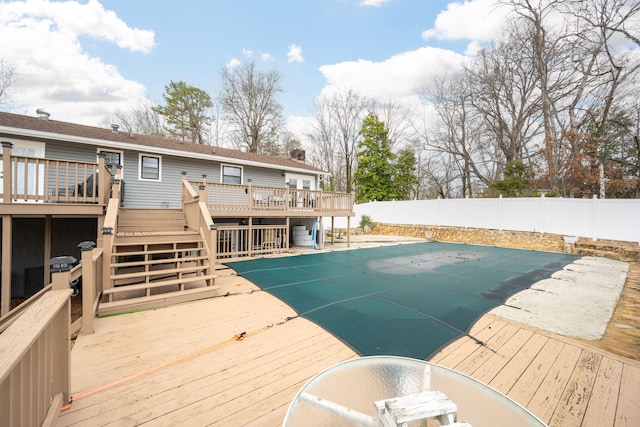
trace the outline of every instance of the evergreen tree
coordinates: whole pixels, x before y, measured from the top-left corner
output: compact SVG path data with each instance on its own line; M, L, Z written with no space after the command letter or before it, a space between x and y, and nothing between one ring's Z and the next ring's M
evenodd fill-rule
M209 95L204 91L198 88L187 85L184 81L176 82L171 81L169 85L165 86L165 91L163 95L166 105L157 107L153 110L166 117L166 122L167 130L171 136L181 140L201 144L206 143L207 128L211 121L209 110L213 107L213 103Z
M402 149L398 154L394 169L394 183L396 195L396 199L403 200L407 200L411 198L411 193L416 187L418 181L415 174L417 161L414 150L408 149Z
M388 130L383 122L379 120L375 113L370 112L363 121L362 127L359 133L362 139L358 144L358 164L354 176L356 187L356 201L360 203L375 200L381 201L395 199L397 196L394 184L394 161L396 157L392 151L388 136Z

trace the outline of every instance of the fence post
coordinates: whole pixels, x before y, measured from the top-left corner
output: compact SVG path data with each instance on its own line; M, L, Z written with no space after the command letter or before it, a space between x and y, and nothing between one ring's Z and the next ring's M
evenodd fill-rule
M11 157L13 145L12 142L2 141L2 153L3 165L2 169L3 179L3 203L12 203L12 194L11 192L12 184L11 161Z
M502 194L500 194L499 197L499 209L500 213L499 218L499 231L501 231L503 230L504 214L504 205L503 207L504 202Z
M83 335L88 334L92 334L94 331L93 323L95 315L93 311L93 306L96 296L97 280L96 271L96 267L93 261L93 250L96 246L96 243L90 241L80 242L78 246L81 250L82 278L82 315L83 319L82 326L80 333Z
M598 197L597 195L593 195L592 202L591 223L591 233L592 241L597 241L597 229L596 225L597 217L598 201Z
M545 194L543 193L540 198L540 233L543 234L545 233L545 220L546 214L545 210L546 206L545 199L546 201Z

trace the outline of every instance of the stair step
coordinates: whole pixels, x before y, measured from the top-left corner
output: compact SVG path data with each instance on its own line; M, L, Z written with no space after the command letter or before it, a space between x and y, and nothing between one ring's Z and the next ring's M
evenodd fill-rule
M112 268L116 268L131 267L149 265L149 266L154 265L167 264L181 262L200 261L209 259L209 257L205 255L200 256L194 256L178 258L167 258L146 260L115 263L110 264Z
M112 253L112 256L125 257L129 256L152 255L157 255L170 253L174 254L178 253L191 252L200 252L206 249L203 247L180 247L180 248L144 250L118 251Z
M117 240L112 247L119 251L126 251L127 247L133 251L150 250L167 250L182 249L186 250L194 248L199 248L204 247L201 239L192 238L194 239L190 239L179 241L171 241L169 242L165 241L149 243L142 242L139 238L138 241L121 242Z
M199 276L195 275L177 279L165 280L154 282L120 286L108 289L103 291L103 295L115 295L135 291L145 290L151 288L157 289L171 286L187 284L199 281L215 280L216 275L203 275Z
M177 232L184 231L185 227L181 224L173 225L164 225L160 226L151 224L142 225L138 224L118 224L118 233L126 233L149 232Z
M199 251L205 250L204 246L202 246L201 242L189 242L191 243L168 244L160 243L156 244L140 245L135 244L121 245L114 247L115 251L111 255L125 256L144 255L156 255L166 253L172 253L174 254L179 253Z
M180 243L201 241L201 237L198 231L175 231L153 232L119 232L116 235L114 246L125 246L134 244L145 245L163 243L169 244L174 243Z
M101 316L129 311L150 308L162 307L174 304L219 296L221 290L216 286L207 286L180 291L163 293L150 296L133 298L110 302L100 302L97 315Z
M192 273L201 270L205 270L209 268L208 266L198 265L190 265L192 266L174 268L170 269L162 269L146 271L140 271L128 273L120 273L109 276L111 280L128 279L143 277L147 277L166 275L170 275L174 276L180 273Z
M119 216L130 217L164 217L179 216L183 217L184 214L181 208L169 209L147 208L120 208L119 211Z

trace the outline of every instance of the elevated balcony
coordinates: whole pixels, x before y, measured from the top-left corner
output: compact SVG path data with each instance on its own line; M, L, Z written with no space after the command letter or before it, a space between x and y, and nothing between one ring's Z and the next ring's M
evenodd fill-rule
M250 181L248 185L225 184L208 182L204 178L203 181L188 181L194 189L198 189L201 184L205 186L207 198L207 206L212 217L314 217L318 216L333 217L351 217L356 215L353 210L354 200L353 194L336 192L327 192L320 190L307 190L285 187L276 187L254 186Z
M102 214L110 195L110 187L113 179L112 172L101 157L97 163L12 155L12 143L3 142L0 160L1 167L0 184L0 214Z

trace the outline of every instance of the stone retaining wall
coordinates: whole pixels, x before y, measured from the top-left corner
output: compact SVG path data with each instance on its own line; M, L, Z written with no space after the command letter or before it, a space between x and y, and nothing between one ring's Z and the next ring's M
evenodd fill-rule
M523 232L504 230L458 227L411 225L405 225L376 223L370 234L424 238L430 240L523 249L570 253L599 256L625 261L640 261L640 247L637 242L626 242L601 240L596 242L586 238L581 238L575 243L567 243L561 235L547 233ZM352 229L353 234L363 234L362 229ZM340 230L343 234L345 230Z
M430 240L504 247L559 252L565 251L563 237L559 235L488 229L436 226L408 225L380 224L376 223L371 233L383 235L393 235L423 238Z

